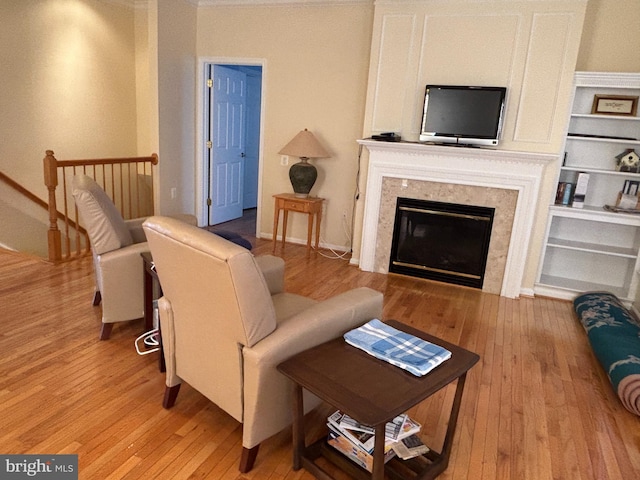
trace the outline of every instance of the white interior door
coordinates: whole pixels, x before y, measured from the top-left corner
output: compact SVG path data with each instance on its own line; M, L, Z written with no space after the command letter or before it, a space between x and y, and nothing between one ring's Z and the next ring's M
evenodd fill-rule
M207 147L209 159L209 224L213 225L241 217L243 209L243 186L245 147L246 77L245 73L219 65L209 65L210 92Z

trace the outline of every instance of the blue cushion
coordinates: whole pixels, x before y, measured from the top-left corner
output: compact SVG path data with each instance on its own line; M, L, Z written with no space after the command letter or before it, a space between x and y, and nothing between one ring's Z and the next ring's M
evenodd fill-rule
M253 249L252 248L252 244L247 240L238 234L237 233L223 230L213 231L217 235L225 239L243 247L249 250Z

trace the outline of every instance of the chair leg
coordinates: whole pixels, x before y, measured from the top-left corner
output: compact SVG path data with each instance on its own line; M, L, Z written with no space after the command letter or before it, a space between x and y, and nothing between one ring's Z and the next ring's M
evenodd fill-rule
M180 389L181 383L178 384L171 387L166 386L163 402L163 406L165 409L169 409L174 406L176 399Z
M100 340L108 340L110 337L111 332L113 327L113 323L102 323L101 331L100 336Z
M243 447L240 462L239 469L241 473L246 473L250 471L253 467L259 450L260 444L250 448Z
M97 289L94 293L94 295L92 303L93 306L98 306L101 302L101 292L98 290Z

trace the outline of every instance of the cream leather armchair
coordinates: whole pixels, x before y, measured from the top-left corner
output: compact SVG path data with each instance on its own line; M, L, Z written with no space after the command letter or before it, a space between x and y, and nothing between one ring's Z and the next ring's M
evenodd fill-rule
M92 178L86 175L75 175L72 180L72 193L81 218L90 240L94 262L96 284L93 305L96 306L102 303L102 326L99 339L104 340L109 338L114 323L142 318L144 314L143 269L143 261L140 253L149 251L142 225L144 217L125 221L106 193ZM195 224L196 220L193 215L179 216L184 221Z
M240 462L240 472L247 472L252 468L260 443L290 425L293 384L276 370L277 365L294 354L334 338L374 318L381 318L383 294L367 288L358 288L321 302L283 291L284 279L284 263L282 259L269 255L254 257L251 252L213 234L166 217L150 217L143 225L165 295L159 300L160 320L166 365L165 409L173 406L183 380L243 424L243 449ZM306 391L305 407L309 411L321 402Z

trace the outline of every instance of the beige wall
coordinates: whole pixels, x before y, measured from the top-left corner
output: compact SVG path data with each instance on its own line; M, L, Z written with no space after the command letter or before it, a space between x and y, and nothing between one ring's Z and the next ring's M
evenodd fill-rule
M195 173L194 169L196 108L195 80L196 66L195 62L197 10L191 3L182 0L169 2L154 0L155 7L151 9L151 25L157 24L157 101L159 173L156 203L159 214L195 213ZM176 188L176 197L171 199L171 191Z
M585 21L576 70L581 71L626 72L640 72L640 0L589 0L586 13Z
M347 211L350 220L356 182L358 147L356 140L361 134L367 78L373 7L369 4L332 6L230 7L200 8L198 16L198 55L202 61L212 57L255 59L263 62L264 115L261 209L259 232L271 235L273 218L273 194L293 191L288 178L288 166L281 166L278 151L302 129L309 128L331 154L331 158L314 161L319 171L318 180L311 193L326 198L326 212L322 227L322 241L343 248L349 245L342 223L342 212ZM306 218L301 215L291 215L288 237L306 240Z
M3 1L0 10L0 76L2 83L0 90L0 170L46 200L42 162L46 149L52 149L59 159L136 155L136 113L134 26L132 9L94 0L23 0L19 1Z

